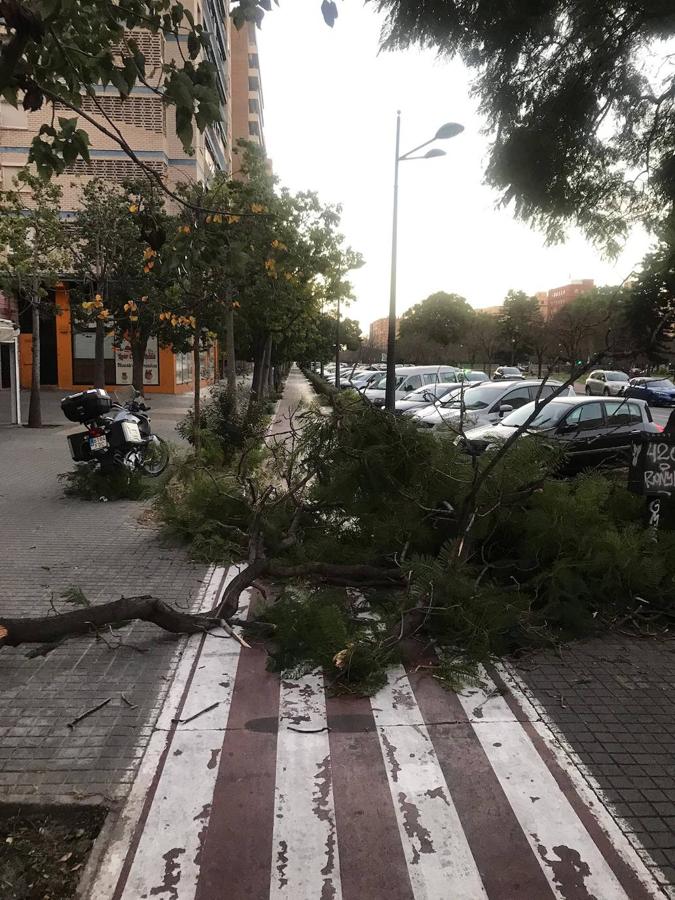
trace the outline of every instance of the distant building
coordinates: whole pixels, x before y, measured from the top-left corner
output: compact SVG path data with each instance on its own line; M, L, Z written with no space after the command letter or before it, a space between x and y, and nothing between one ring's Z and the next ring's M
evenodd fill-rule
M561 309L577 297L593 289L595 284L593 279L583 279L573 281L566 285L554 288L547 291L537 293L536 295L542 315L545 320L549 320Z
M371 323L369 333L370 342L373 347L384 352L387 350L388 332L388 318L382 318ZM398 337L400 319L396 319L396 333Z
M479 313L484 313L493 316L497 317L502 315L503 311L503 304L493 306L478 308L475 311Z
M265 150L264 128L264 106L256 32L255 24L247 22L241 29L231 28L231 72L232 116L231 120L232 142L235 147L238 140L245 140L259 145ZM239 165L234 165L235 171Z

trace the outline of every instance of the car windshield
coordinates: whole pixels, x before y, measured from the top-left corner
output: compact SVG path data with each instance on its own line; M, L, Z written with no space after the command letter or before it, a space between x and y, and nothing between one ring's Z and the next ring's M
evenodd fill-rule
M371 386L375 389L382 390L386 390L386 374L381 379ZM395 384L396 389L398 389L405 377L404 375L396 375Z
M607 372L605 373L607 381L619 381L623 382L628 381L628 377L625 373L621 372Z
M671 380L667 379L658 380L647 382L646 387L651 389L666 390L675 390L675 386Z
M451 386L440 383L436 383L425 385L411 392L406 399L412 401L422 401L429 397L434 398L442 396L450 390Z
M536 430L547 429L555 426L569 410L573 409L573 404L555 403L549 403L541 410L528 426L528 429ZM535 402L526 404L507 416L502 420L501 424L508 427L519 427L523 425L532 414L535 408Z
M474 371L466 373L466 379L469 381L482 381L489 380L487 374L483 372L477 371Z
M483 409L493 403L504 393L504 386L495 384L496 385L487 385L471 388L464 393L463 402L465 409L472 410ZM459 399L452 402L453 407L461 405Z

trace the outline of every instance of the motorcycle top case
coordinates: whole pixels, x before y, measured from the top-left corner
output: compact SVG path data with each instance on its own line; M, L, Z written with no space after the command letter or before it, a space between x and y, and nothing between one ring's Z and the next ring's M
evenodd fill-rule
M107 392L102 389L91 389L67 396L61 402L61 407L64 414L70 421L83 423L91 421L110 411L113 405L113 401Z

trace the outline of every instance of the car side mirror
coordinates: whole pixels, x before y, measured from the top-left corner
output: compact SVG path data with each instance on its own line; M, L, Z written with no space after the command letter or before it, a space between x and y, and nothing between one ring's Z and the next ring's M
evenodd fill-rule
M568 434L575 433L578 429L578 425L574 424L562 424L558 429L558 433L563 434Z
M503 404L499 406L499 415L503 416L513 411L513 406L508 404Z

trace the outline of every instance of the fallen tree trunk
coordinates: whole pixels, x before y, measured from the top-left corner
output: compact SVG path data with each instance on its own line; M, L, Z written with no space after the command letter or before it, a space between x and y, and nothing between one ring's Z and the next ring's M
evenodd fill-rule
M117 625L135 619L151 622L164 630L178 634L188 634L206 631L218 627L221 623L209 613L204 615L184 613L149 595L144 595L81 608L60 614L34 618L0 618L0 646L17 646L24 643L49 643L56 642L67 636L95 633L98 629L110 625Z
M311 562L295 565L286 565L278 561L258 558L239 572L226 588L218 604L203 614L184 613L150 595L126 598L97 605L92 605L59 614L33 618L0 618L0 648L28 643L55 644L68 637L84 634L93 634L107 626L119 626L135 619L150 622L167 631L177 634L190 634L207 631L223 625L238 611L240 594L262 577L284 579L310 578L343 585L404 587L404 575L400 569L388 569L367 565L346 565Z

